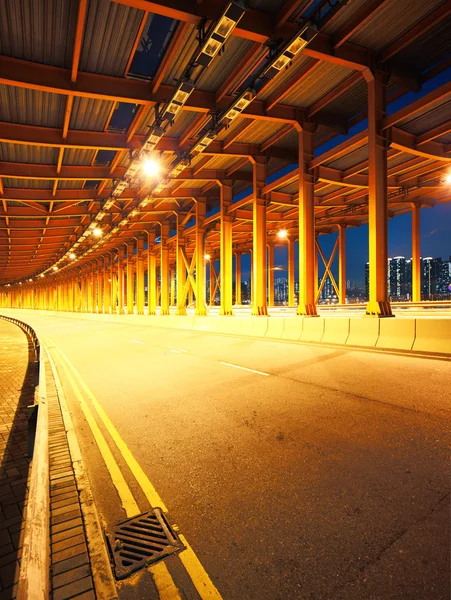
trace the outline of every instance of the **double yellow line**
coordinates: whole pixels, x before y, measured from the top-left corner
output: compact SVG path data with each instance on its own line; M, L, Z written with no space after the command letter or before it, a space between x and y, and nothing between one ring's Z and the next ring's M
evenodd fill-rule
M59 362L77 399L99 449L121 501L122 506L128 518L142 513L136 501L86 400L85 396L89 399L98 416L101 420L152 507L159 507L166 513L167 509L161 498L92 392L68 358L56 345L51 339L45 336L51 350L55 351L60 359ZM178 532L179 537L186 548L178 555L202 600L222 600L221 596L209 577L203 566L184 536ZM161 600L182 600L180 593L164 562L160 562L148 568L152 575Z

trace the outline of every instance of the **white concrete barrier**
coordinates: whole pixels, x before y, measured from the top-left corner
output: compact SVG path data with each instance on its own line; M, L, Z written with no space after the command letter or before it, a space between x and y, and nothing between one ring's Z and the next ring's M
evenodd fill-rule
M325 317L324 320L324 333L321 342L335 344L346 344L349 335L350 323L350 318L343 317L329 318Z
M282 334L281 339L288 340L297 341L300 339L303 329L304 317L298 316L288 317L284 318L284 329Z
M267 321L267 329L264 337L275 339L281 339L284 331L285 323L285 318L274 317L270 317Z
M415 341L413 345L413 350L416 351L447 354L451 355L451 319L418 318L416 321L416 332Z
M300 341L309 342L320 342L323 336L324 332L324 323L325 319L322 317L304 317L304 321L302 333L300 337Z
M370 347L375 347L379 336L379 327L380 319L373 317L356 317L350 319L350 326L349 335L345 345L363 346Z
M381 319L379 325L379 337L376 344L377 348L404 350L411 350L413 346L415 338L415 319L411 318L387 318L385 319Z

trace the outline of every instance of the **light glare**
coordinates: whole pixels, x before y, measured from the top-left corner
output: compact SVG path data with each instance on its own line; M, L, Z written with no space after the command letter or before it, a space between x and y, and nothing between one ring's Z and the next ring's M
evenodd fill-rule
M93 229L93 232L92 232L95 237L99 237L103 234L102 229L101 229L97 227Z
M282 229L278 231L277 235L279 239L286 239L288 234L286 229Z
M146 159L148 160L145 160L142 167L145 174L145 175L150 176L157 176L160 170L160 166L155 160L151 159Z

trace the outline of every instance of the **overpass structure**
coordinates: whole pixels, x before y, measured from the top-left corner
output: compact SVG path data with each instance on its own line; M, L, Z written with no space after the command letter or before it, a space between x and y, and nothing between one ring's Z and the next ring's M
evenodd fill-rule
M421 302L421 211L451 200L450 0L3 0L0 12L0 599L37 600L253 600L320 599L449 600L449 447L451 331L451 301ZM388 219L412 213L412 303L390 303L387 287ZM368 223L369 303L346 305L347 231ZM275 247L288 245L288 307L274 306ZM242 256L251 258L251 306L241 303ZM318 304L325 277L330 277L339 303L326 307ZM329 257L320 241L332 233L337 238ZM296 303L295 272L300 284Z
M338 230L339 277L333 281L340 303L346 302L346 229L369 222L370 296L366 314L385 316L392 315L387 293L387 218L412 211L412 300L420 301L420 209L449 200L450 129L449 112L451 88L448 81L399 110L387 112L392 102L423 87L449 67L449 2L408 3L387 1L273 2L266 7L258 3L188 3L124 0L97 5L81 0L77 9L64 5L50 10L37 26L31 8L6 7L0 62L0 183L0 290L2 305L103 312L145 311L145 271L148 275L148 314L168 314L171 303L180 315L195 301L197 315L205 314L206 255L221 262L218 275L210 268L211 290L220 290L222 316L233 314L232 282L235 278L240 305L240 256L252 253L252 314L265 315L273 300L274 248L280 228L288 235L289 304L294 305L294 263L299 260L299 315L316 316L318 236ZM361 131L324 152L324 146L360 124ZM147 50L158 28L162 40L158 55ZM34 36L24 35L30 27L39 28ZM294 240L299 244L299 259L294 256ZM320 253L328 273L331 262Z

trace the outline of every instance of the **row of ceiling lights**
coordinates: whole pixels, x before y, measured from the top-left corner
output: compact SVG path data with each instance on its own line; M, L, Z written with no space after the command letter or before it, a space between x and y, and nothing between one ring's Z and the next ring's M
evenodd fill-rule
M79 253L78 258L92 252L142 210L152 199L152 194L161 193L167 186L172 178L177 177L190 163L191 158L204 151L214 140L223 128L229 126L232 121L243 112L256 96L256 89L247 87L221 115L212 117L212 124L196 141L189 152L179 158L171 165L167 176L156 181L151 193L147 196L106 234L100 227L101 222L125 189L142 173L148 177L157 179L161 168L151 155L159 142L195 89L195 82L205 69L209 67L244 14L245 8L241 0L232 0L227 6L216 23L211 26L205 36L201 36L200 46L193 56L171 99L165 104L141 149L135 152L123 179L117 183L95 219L79 237L69 250L52 266L43 271L39 276L58 271L62 262L68 261L67 266L77 259L76 249L92 236L101 238L82 253ZM314 38L318 30L307 23L303 25L294 38L271 56L269 62L257 77L258 80L272 79L284 68L288 67L295 56Z

